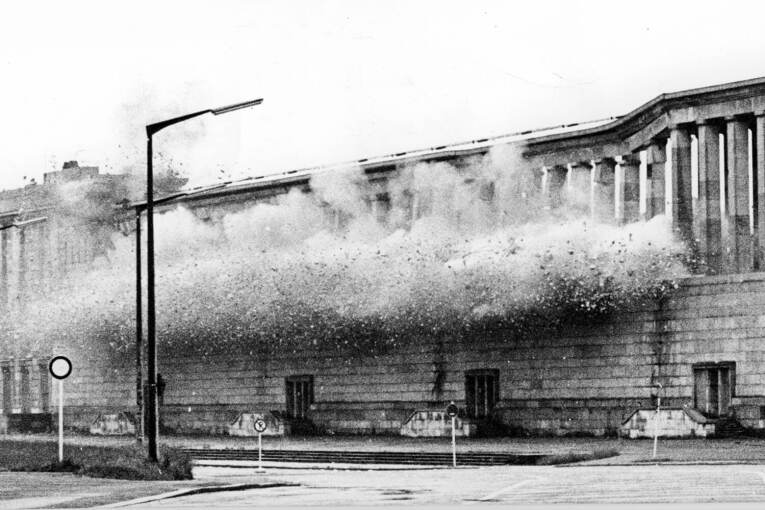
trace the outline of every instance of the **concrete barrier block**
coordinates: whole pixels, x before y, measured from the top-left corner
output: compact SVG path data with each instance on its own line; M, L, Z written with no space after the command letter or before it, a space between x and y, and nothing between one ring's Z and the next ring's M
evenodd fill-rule
M272 412L248 412L241 412L233 422L228 425L226 429L229 435L234 436L250 437L257 436L258 432L255 429L255 423L258 419L265 421L267 428L262 433L263 436L282 436L290 434L290 425L279 416Z
M132 413L126 412L119 412L117 413L99 414L91 424L89 430L92 435L134 435L136 432L136 420Z

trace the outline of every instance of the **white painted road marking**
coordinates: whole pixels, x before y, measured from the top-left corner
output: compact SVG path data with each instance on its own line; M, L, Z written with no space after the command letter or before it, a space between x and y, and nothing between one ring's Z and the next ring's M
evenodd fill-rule
M513 466L458 470L446 469L439 473L423 470L391 471L370 473L356 471L282 470L269 476L274 481L293 482L299 486L187 496L138 505L134 508L179 508L206 510L215 505L227 507L328 506L341 506L345 504L386 505L409 503L422 504L557 504L644 504L691 503L762 504L765 499L765 470L761 466L729 465L720 466L700 465L640 465L628 466L571 467L566 469L544 466ZM223 474L234 470L204 467L208 477L220 469Z
M521 481L494 492L484 497L479 499L478 501L487 501L496 499L499 496L506 493L511 492L525 485L535 482L546 480L546 478L540 477L536 477Z

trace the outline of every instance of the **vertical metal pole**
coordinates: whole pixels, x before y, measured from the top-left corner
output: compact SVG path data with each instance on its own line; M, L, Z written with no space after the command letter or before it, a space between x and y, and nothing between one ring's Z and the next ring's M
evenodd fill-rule
M263 471L262 460L262 433L259 432L258 435L258 469L259 471Z
M653 457L655 459L657 455L658 435L660 412L661 399L660 395L657 395L657 413L655 421L654 434Z
M457 465L456 456L456 429L455 425L456 417L452 416L454 417L451 417L452 431L452 447L453 467L457 468L456 467Z
M58 379L59 387L59 402L58 425L59 438L58 445L58 458L60 463L63 462L63 404L64 400L63 391L63 379Z
M156 362L155 321L155 288L154 253L153 196L153 173L152 150L152 138L151 133L147 133L147 276L147 358L148 385L147 414L148 458L155 462L159 459L157 454L158 432L158 416L156 386L156 377L157 373Z
M143 390L142 348L143 350L142 333L142 283L141 242L141 216L140 209L136 208L135 214L136 228L136 337L136 403L137 407L136 424L136 441L142 444L144 435Z

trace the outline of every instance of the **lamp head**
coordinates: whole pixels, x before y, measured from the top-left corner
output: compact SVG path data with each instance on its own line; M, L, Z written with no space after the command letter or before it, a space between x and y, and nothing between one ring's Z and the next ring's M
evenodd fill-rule
M260 98L253 100L244 102L230 105L210 110L214 115L218 115L241 109L250 107L258 105L262 103L264 99Z

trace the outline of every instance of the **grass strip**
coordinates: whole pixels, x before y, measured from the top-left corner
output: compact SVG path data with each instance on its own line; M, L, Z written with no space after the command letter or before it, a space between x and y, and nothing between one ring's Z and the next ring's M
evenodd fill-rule
M192 465L190 457L176 449L162 446L159 452L159 460L156 464L147 460L144 448L138 445L110 446L64 445L64 462L58 462L58 447L56 441L38 442L28 442L13 440L0 440L0 470L18 471L66 472L93 477L134 480L192 480L191 469Z
M560 454L546 455L537 459L536 464L539 465L552 465L567 464L586 461L594 460L611 457L619 455L619 452L613 448L597 448L590 452L575 452L571 451L566 453Z

